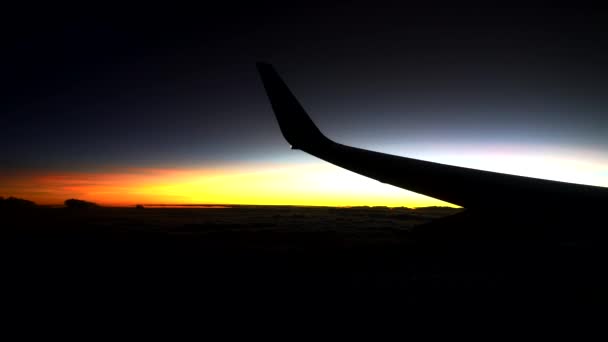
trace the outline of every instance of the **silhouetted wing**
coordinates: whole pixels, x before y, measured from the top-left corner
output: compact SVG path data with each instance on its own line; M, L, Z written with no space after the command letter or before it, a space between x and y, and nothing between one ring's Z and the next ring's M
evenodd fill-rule
M382 182L432 197L467 208L481 208L488 209L515 205L520 208L547 208L598 207L604 203L608 203L608 188L553 181L453 166L376 152L343 145L332 141L323 135L271 65L258 62L257 67L283 135L294 149L299 149L326 161L346 169Z

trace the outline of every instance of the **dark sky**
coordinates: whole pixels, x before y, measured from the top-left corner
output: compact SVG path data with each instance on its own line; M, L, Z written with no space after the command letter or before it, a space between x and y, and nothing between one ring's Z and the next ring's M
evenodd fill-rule
M3 24L2 94L0 136L0 163L2 170L100 170L117 167L177 167L256 162L292 162L308 156L291 153L281 136L255 70L256 60L273 63L323 131L341 143L430 159L419 151L447 148L473 150L491 146L515 146L519 150L546 148L588 152L603 158L608 154L608 35L604 23L608 21L607 12L591 8L406 7L402 1L387 5L347 2L323 6L298 6L285 2L280 5L270 3L211 5L175 10L160 6L121 8L56 7L14 10Z

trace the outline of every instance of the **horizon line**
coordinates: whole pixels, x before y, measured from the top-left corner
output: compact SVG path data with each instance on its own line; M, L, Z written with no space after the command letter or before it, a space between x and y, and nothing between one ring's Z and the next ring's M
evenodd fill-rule
M237 204L215 203L188 203L184 204L182 203L178 204L166 203L148 203L120 204L110 204L106 205L94 202L92 202L101 207L112 208L132 208L138 205L152 207L237 207L241 206L280 207L307 207L330 208L360 208L364 207L371 208L405 208L410 209L433 208L463 209L458 207L444 206L420 206L416 207L400 206L367 205L346 205L342 206L320 205L290 204ZM58 203L54 204L36 204L37 206L56 207L64 207L64 203Z

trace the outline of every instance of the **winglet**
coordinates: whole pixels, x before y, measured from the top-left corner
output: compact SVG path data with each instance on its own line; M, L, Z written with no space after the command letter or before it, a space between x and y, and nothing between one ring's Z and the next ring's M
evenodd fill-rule
M314 123L273 67L272 65L265 63L256 63L258 71L261 77L263 84L284 137L293 149L300 149L305 151L321 147L332 141L324 136Z

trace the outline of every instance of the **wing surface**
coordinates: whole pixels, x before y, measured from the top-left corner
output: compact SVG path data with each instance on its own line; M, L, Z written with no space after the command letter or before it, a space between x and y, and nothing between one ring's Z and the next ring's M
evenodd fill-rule
M608 188L540 179L479 170L448 165L382 153L339 144L326 137L317 127L273 67L265 63L258 63L257 68L283 135L292 148L301 150L335 165L382 182L432 197L470 209L487 209L512 207L541 209L546 208L568 210L578 207L589 209L597 209L603 204L608 204Z

